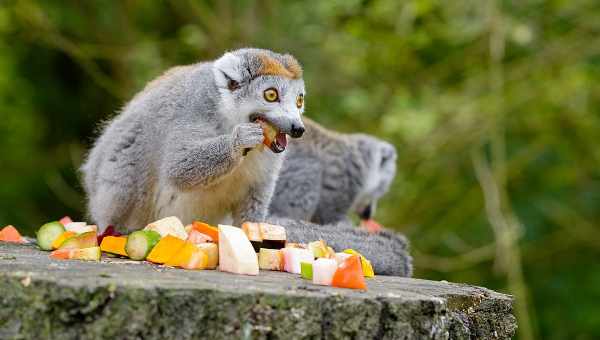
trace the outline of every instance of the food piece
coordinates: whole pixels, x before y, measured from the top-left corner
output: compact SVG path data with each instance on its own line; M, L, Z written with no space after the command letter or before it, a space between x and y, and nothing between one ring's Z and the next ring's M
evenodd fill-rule
M102 232L102 233L97 236L98 240L98 244L102 244L103 238L109 236L122 236L122 234L116 230L114 226L110 225Z
M64 226L67 224L71 223L73 222L71 218L69 216L65 216L58 221Z
M214 269L218 266L219 260L219 251L218 247L216 243L201 243L196 245L199 249L203 251L207 256L207 260L206 269Z
M76 235L74 232L70 231L64 231L57 239L56 238L52 244L52 249L57 249L68 239Z
M186 269L202 269L206 268L208 261L207 255L194 244L192 242L186 241L183 247L172 257L164 264L175 267L180 267Z
M361 220L360 224L362 228L366 230L370 233L377 233L381 231L382 230L382 226L377 222L373 219L370 219L366 220Z
M271 124L265 120L259 119L257 122L260 124L263 130L263 138L264 136L263 144L268 147L270 148L272 143L274 142L278 133L277 129Z
M312 280L313 278L313 263L311 262L301 262L301 277L304 279Z
M51 250L53 242L62 234L66 231L63 225L57 221L51 222L45 224L38 230L37 235L37 242L39 247L43 250Z
M193 229L197 231L207 235L211 238L213 242L218 243L219 241L219 232L217 228L202 222L197 221L193 221L192 225Z
M263 270L269 270L280 271L284 269L283 262L283 254L280 249L276 249L260 248L258 256L259 268Z
M368 289L365 282L360 259L360 256L356 255L350 255L338 268L335 273L332 280L331 284L335 287L357 289Z
M101 251L105 252L119 255L123 256L127 256L127 253L125 249L128 239L126 236L104 236L100 245Z
M343 252L352 255L356 255L360 256L362 270L365 277L370 278L375 276L373 268L370 262L363 255L356 251L352 249L347 249Z
M15 243L26 243L26 240L23 238L15 227L11 225L8 225L3 228L0 232L0 241Z
M160 239L160 241L155 245L146 258L146 260L159 264L163 264L167 262L181 250L187 242L175 236L170 234Z
M65 225L65 230L73 232L77 234L81 234L94 231L95 233L96 229L94 226L89 225L88 226L86 222L72 222Z
M188 236L187 241L189 241L195 244L205 243L208 242L212 242L212 238L209 236L196 230L192 229L188 232Z
M219 233L219 270L239 274L256 275L259 273L258 258L251 244L243 230L236 227L225 225L219 225L218 229Z
M310 249L313 254L315 258L328 258L332 257L330 250L332 248L327 246L324 240L320 240L318 241L310 242L308 245L308 249Z
M56 259L71 259L93 261L99 261L101 257L100 247L96 247L92 247L77 249L59 249L51 252L50 257Z
M256 241L261 242L262 240L259 223L249 222L244 222L242 225L242 229L245 233L248 238L251 242Z
M327 258L335 258L335 254L336 254L334 249L332 247L328 246L327 248L328 254Z
M282 249L284 260L284 270L291 273L299 274L301 273L301 269L300 262L313 262L314 258L312 253L309 249L295 248L286 248L288 247Z
M335 258L339 265L346 261L350 256L352 256L351 254L343 253L335 253Z
M285 248L292 248L307 249L307 245L306 244L298 243L286 243Z
M165 236L170 235L180 238L182 240L187 240L188 236L182 223L178 218L174 216L170 216L151 223L146 226L143 230L152 230L157 232L164 238Z
M312 279L314 284L323 285L331 285L332 280L335 273L338 267L337 261L332 258L320 258L315 260L312 264L312 273L313 277Z
M97 239L97 235L95 231L90 231L92 232L87 232L73 236L64 241L60 246L59 249L68 249L83 248L96 247L98 246Z
M150 252L154 249L157 244L161 240L161 236L158 232L151 230L139 230L132 233L127 237L127 241L125 245L125 251L127 256L134 260L142 260L146 259Z
M283 227L266 223L244 222L242 228L251 242L256 252L260 252L260 248L279 249L284 248L286 241L286 233Z

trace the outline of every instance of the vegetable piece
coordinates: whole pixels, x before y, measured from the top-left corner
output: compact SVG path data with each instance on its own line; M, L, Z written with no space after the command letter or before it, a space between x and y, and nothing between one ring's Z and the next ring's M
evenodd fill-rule
M212 242L212 238L209 236L194 229L191 229L189 233L188 231L188 236L187 241L189 241L195 244L205 243L208 242Z
M51 222L45 224L38 230L37 235L37 242L39 247L43 250L51 250L53 242L62 234L66 231L63 225L57 221Z
M15 243L26 243L26 240L23 238L15 227L11 225L8 225L3 228L0 232L0 241Z
M289 248L287 247L282 249L284 260L284 271L296 274L301 274L301 269L300 262L313 262L314 258L312 253L309 249L295 248Z
M170 216L151 223L146 226L143 230L152 230L158 232L163 239L165 236L170 235L180 238L182 240L187 240L188 235L182 223L178 218L174 216Z
M70 231L64 231L52 244L52 249L57 249L68 239L76 235L74 232Z
M179 252L169 259L165 264L169 266L180 267L186 269L202 269L206 268L208 261L207 255L194 244L192 242L186 241L183 247L179 251Z
M98 244L102 244L103 238L109 236L122 236L122 234L116 230L114 226L110 225L102 232L102 233L97 236L98 240Z
M101 251L105 252L119 255L123 256L127 256L127 253L125 249L128 239L126 236L105 236L102 240L100 247Z
M67 224L71 223L73 222L71 218L69 216L65 216L58 221L64 226Z
M318 241L310 242L308 245L308 249L310 249L313 254L315 258L331 258L332 256L332 252L331 254L330 249L332 248L327 246L324 240L320 240ZM335 254L336 253L333 253L333 258Z
M147 257L161 239L160 233L152 230L139 230L132 233L127 237L127 241L125 245L125 251L127 256L134 260L143 260L147 258Z
M218 243L219 241L219 232L218 228L217 228L205 223L197 221L193 221L192 226L193 229L199 232L207 235L211 238L213 242Z
M77 249L59 249L51 252L50 257L56 259L71 259L91 261L99 261L101 257L100 247L96 247L92 247Z
M335 273L332 280L332 286L336 287L356 289L367 289L363 274L360 260L360 256L356 255L350 255L350 257L343 262L338 268Z
M88 226L86 222L72 222L65 225L65 230L67 231L71 231L77 234L81 234L89 232L95 232L96 230L95 226L89 225Z
M352 249L347 249L343 251L343 252L348 254L361 256L360 257L362 270L365 277L370 278L375 276L373 268L370 262L363 255L356 251Z
M159 264L163 264L167 262L181 250L187 242L175 236L169 234L161 239L152 249L146 258L149 261Z
M281 271L284 269L283 262L283 254L280 249L276 249L260 248L258 256L259 266L260 270L268 270Z
M96 247L98 246L97 241L97 235L95 231L87 232L73 236L64 241L60 246L59 249L68 249L83 248Z
M301 277L304 279L312 280L313 278L313 263L311 262L301 262Z
M217 244L213 243L201 243L196 245L199 249L203 251L207 256L207 260L206 269L216 269L217 266L219 262L219 252Z
M241 228L225 225L219 225L218 229L219 233L219 270L238 274L255 275L259 275L258 257L246 235Z
M338 267L337 261L335 259L323 258L319 258L314 261L312 265L313 283L320 285L331 285L332 280L335 273Z

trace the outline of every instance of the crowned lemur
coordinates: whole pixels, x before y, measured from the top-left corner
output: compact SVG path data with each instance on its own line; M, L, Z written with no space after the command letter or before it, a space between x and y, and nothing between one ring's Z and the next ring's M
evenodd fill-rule
M226 53L217 60L173 68L151 82L124 107L121 113L107 123L81 168L90 217L102 230L109 225L128 230L140 229L153 220L172 215L178 216L185 224L197 219L213 224L229 222L239 226L243 221L265 221L289 136L296 138L302 136L304 129L302 119L305 92L301 66L293 56L260 49L241 49ZM393 234L369 235L365 232L345 226L323 226L290 219L276 218L277 222L286 227L291 241L306 242L322 238L338 248L354 248L370 259L379 274L410 275L411 266L404 238ZM278 131L269 148L262 151L263 131L258 121L267 121Z

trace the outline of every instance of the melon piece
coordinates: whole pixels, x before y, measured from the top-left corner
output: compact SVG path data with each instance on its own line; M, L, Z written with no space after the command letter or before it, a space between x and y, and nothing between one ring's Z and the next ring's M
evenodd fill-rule
M146 258L149 261L159 264L163 264L167 262L181 250L187 242L177 237L169 234L161 239L152 249Z
M280 249L276 249L260 248L258 256L259 266L260 270L264 270L283 271L283 254Z
M68 239L76 235L74 232L70 231L65 231L57 238L56 238L52 244L52 249L57 249Z
M91 225L87 225L87 223L85 222L70 222L72 223L67 223L65 226L65 230L73 232L77 234L81 234L89 232L94 232L97 230Z
M301 277L304 279L312 280L313 276L313 263L311 262L301 262Z
M101 251L109 253L123 256L127 256L127 252L126 252L125 248L127 241L127 236L104 236L100 245Z
M114 226L110 225L102 232L102 233L97 236L98 240L98 244L101 244L103 240L104 237L111 236L122 236L122 234L116 230Z
M312 264L312 273L313 277L312 279L314 284L323 285L331 285L332 280L335 273L338 267L337 260L330 258L317 258Z
M178 218L174 216L170 216L151 223L146 226L143 230L152 230L158 232L163 239L165 236L170 235L177 237L182 240L187 240L188 235L182 223Z
M352 249L347 249L343 251L345 253L353 255L357 255L360 257L362 269L364 276L368 278L375 277L373 268L371 264L363 255L356 251Z
M239 228L227 225L218 225L219 237L219 270L238 274L255 275L259 274L258 258L251 244L243 230Z
M208 260L207 255L194 244L192 242L186 241L183 247L179 251L179 252L169 259L165 264L169 266L180 267L186 269L202 269L206 268Z
M101 257L100 247L92 247L77 249L59 249L54 251L50 253L50 257L54 259L71 259L91 261L99 261Z
M194 229L192 229L188 232L188 236L187 241L189 241L195 244L205 243L208 242L212 242L212 238L209 236Z
M216 243L201 243L196 245L199 249L203 251L207 256L207 260L206 269L216 269L218 265L219 261L219 251L218 247Z
M68 224L73 222L71 218L69 216L65 216L61 218L58 222L62 224L64 227L67 223Z
M282 249L284 260L284 271L296 274L301 274L301 262L313 262L314 258L312 253L310 250L301 248L289 248L287 247Z
M59 249L67 249L98 247L97 240L97 235L95 231L90 231L92 232L87 232L73 236L64 241L60 246Z
M17 229L13 226L11 225L7 225L9 226L6 226L0 230L0 241L15 243L25 243L26 241L20 234Z
M51 222L45 224L38 230L37 235L37 243L39 247L43 250L51 250L53 242L62 234L66 231L64 225L63 225L57 221Z
M212 242L218 243L219 239L219 232L217 228L208 224L201 222L197 221L193 221L192 226L193 229L208 236L212 239Z
M331 285L335 287L357 289L367 289L366 282L365 282L360 259L360 256L356 255L350 255L338 268L335 273L332 279Z

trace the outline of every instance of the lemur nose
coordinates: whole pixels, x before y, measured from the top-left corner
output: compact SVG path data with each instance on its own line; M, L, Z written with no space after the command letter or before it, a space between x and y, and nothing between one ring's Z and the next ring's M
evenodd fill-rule
M305 128L302 126L297 126L293 124L292 124L290 136L294 138L298 138L302 136L305 131Z

